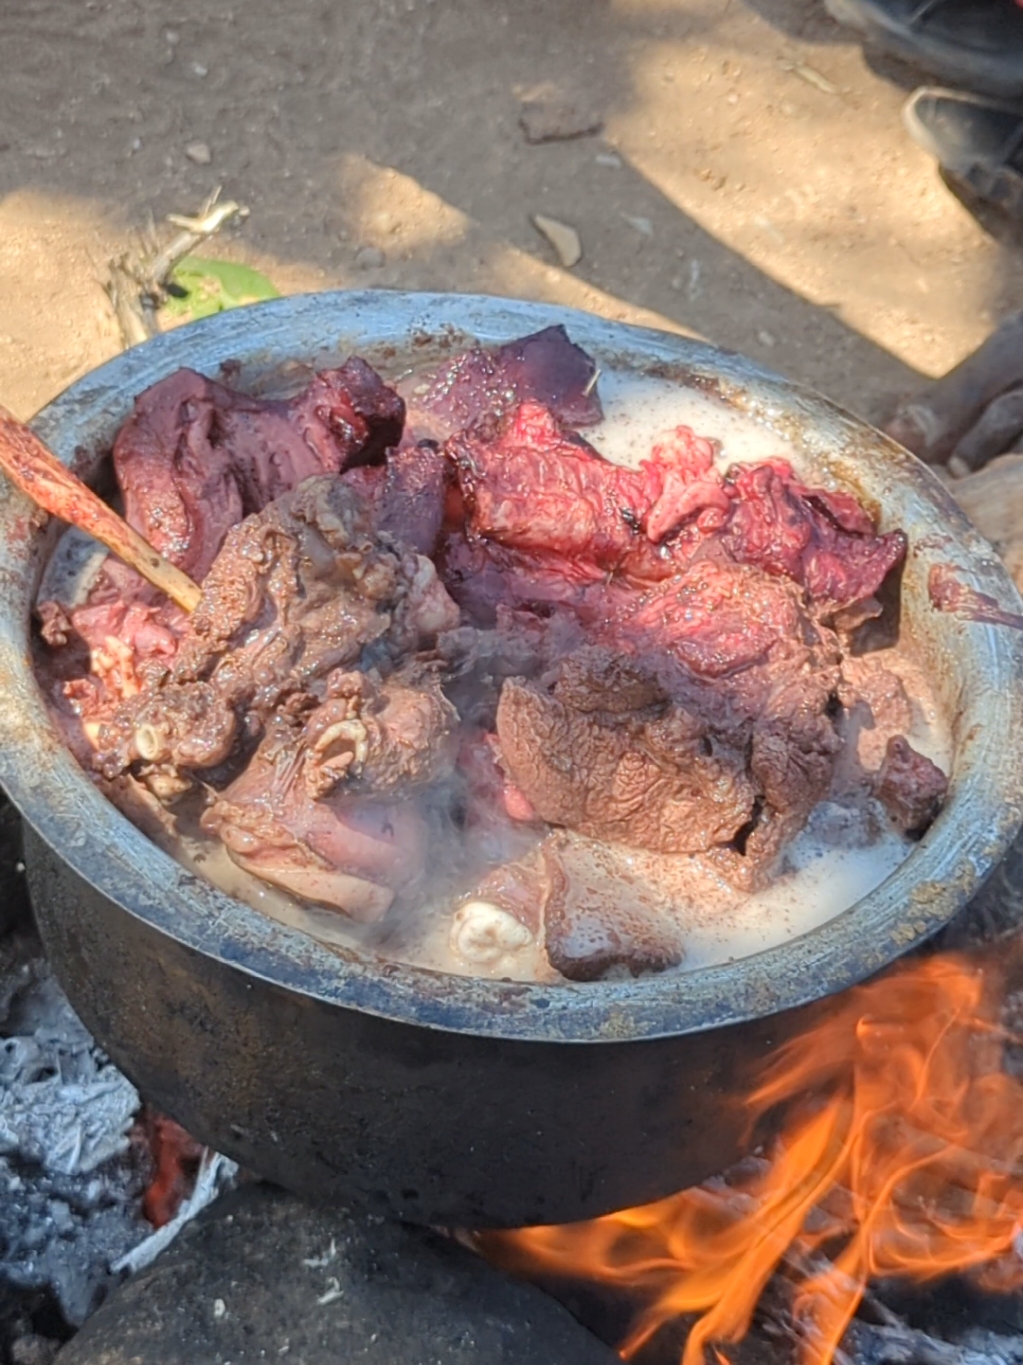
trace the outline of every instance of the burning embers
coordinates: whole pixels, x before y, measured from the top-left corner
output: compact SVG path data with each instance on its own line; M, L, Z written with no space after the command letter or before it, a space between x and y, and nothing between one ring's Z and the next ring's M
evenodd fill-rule
M479 347L391 389L360 359L321 375L290 402L259 402L183 370L142 395L113 448L128 519L178 567L202 581L203 599L190 616L113 560L102 565L81 602L40 604L46 670L69 742L110 795L157 838L207 840L195 854L208 872L223 861L300 902L335 909L367 929L364 946L458 970L582 981L678 966L688 949L675 907L762 889L783 873L791 843L824 804L851 848L920 835L945 795L945 775L916 745L919 719L933 705L888 650L854 659L854 633L881 613L876 594L906 553L901 531L881 532L849 494L806 486L784 460L723 464L712 442L679 425L641 451L638 468L612 464L578 433L600 422L594 362L554 328L490 352ZM424 907L443 923L432 939Z
M1012 1072L1014 1039L1002 1023L1003 978L1000 970L946 955L907 966L846 994L812 1028L781 1047L746 1102L751 1129L762 1123L776 1132L757 1155L725 1175L657 1203L576 1225L480 1235L480 1246L492 1260L518 1273L594 1280L631 1289L645 1305L620 1350L627 1360L669 1321L694 1318L685 1347L684 1365L727 1360L726 1346L744 1338L768 1281L777 1274L787 1285L802 1358L809 1365L829 1365L872 1279L896 1277L924 1283L955 1272L971 1274L990 1290L1003 1291L1023 1286L1023 1085Z

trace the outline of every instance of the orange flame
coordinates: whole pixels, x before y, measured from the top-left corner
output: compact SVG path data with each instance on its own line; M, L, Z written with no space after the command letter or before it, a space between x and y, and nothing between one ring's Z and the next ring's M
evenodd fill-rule
M918 963L848 992L822 1022L778 1050L746 1102L753 1125L783 1105L783 1124L764 1161L744 1163L731 1174L655 1203L574 1225L482 1234L478 1241L486 1256L516 1273L588 1278L636 1290L647 1303L619 1351L628 1360L667 1322L682 1315L698 1315L685 1346L682 1365L705 1365L706 1349L743 1339L767 1281L782 1266L797 1279L792 1314L800 1329L802 1361L829 1365L872 1276L902 1276L922 1283L954 1271L981 1271L985 1286L1003 1291L1023 1284L1023 1085L1002 1069L1007 1036L997 1021L1003 983L967 960L945 955Z

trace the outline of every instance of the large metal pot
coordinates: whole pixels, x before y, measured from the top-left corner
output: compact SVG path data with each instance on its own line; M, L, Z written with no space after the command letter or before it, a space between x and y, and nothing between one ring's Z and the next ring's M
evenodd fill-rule
M184 363L266 391L288 383L290 362L322 366L356 351L389 372L474 336L491 343L561 321L607 373L630 369L675 378L780 435L812 478L851 489L912 539L902 585L902 624L914 634L953 723L955 754L949 803L929 833L887 882L826 925L775 949L722 966L625 982L551 987L458 978L327 949L204 884L147 841L89 782L58 738L29 665L29 613L51 538L22 496L0 486L0 780L29 823L26 858L39 926L57 973L84 1021L147 1098L180 1120L191 1132L262 1175L318 1198L368 1200L407 1218L482 1226L579 1219L657 1198L721 1169L740 1153L743 1090L751 1067L805 1018L805 1007L874 973L943 927L995 867L1023 820L1023 639L1019 631L937 611L926 591L931 566L952 565L961 582L1019 612L1020 600L990 547L974 533L936 479L904 450L830 404L734 356L675 336L620 326L567 310L483 297L344 293L293 298L226 314L147 343L87 376L41 413L34 426L62 459L94 478L135 393Z

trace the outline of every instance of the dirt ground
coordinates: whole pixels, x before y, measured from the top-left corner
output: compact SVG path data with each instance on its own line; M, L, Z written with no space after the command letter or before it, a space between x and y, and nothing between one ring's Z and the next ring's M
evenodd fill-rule
M1023 305L1018 245L981 227L902 131L899 108L915 76L867 53L827 16L817 0L324 0L5 0L0 24L0 400L24 417L120 347L120 337L101 286L107 261L170 212L193 212L213 186L250 207L250 217L207 252L258 265L283 292L366 286L482 291L564 302L615 317L691 331L755 357L876 420L922 377L942 373L977 344L1003 314ZM521 99L545 87L597 108L605 123L600 136L528 145L518 124ZM529 220L537 211L576 227L584 250L578 266L565 270ZM197 164L185 151L195 141L208 144L209 164Z

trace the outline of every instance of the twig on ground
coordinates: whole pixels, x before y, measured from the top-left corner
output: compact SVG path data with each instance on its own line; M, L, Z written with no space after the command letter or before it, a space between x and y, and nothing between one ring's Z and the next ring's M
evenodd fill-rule
M109 263L109 273L105 288L127 349L159 333L156 313L165 300L172 273L177 264L202 242L215 234L230 220L247 216L248 208L233 201L219 202L219 186L203 204L195 216L170 214L167 221L180 230L163 249L151 250L144 245L137 253L128 252Z

